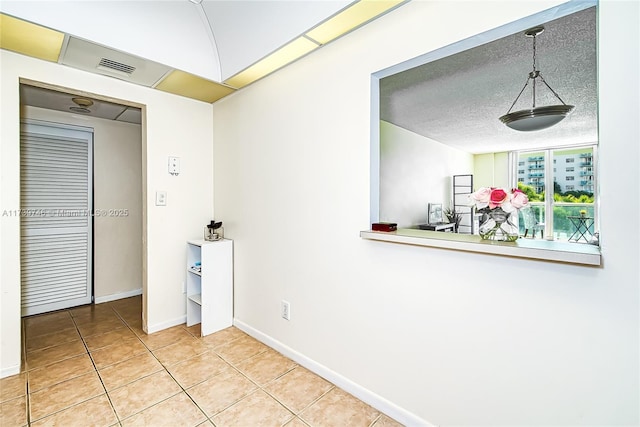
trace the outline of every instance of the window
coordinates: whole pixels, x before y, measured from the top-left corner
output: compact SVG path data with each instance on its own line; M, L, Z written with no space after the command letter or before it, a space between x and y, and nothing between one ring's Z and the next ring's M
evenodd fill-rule
M518 161L525 159L529 162L525 173L518 176L517 185L529 196L530 204L540 223L545 223L545 235L554 236L554 240L569 240L576 228L569 217L580 216L580 211L586 211L586 215L591 218L596 218L597 194L595 194L595 163L596 145L585 145L568 148L543 150L532 152L518 152ZM567 172L574 172L570 175L559 175L554 167L553 172L547 173L547 167L557 162L576 165L565 168ZM553 196L547 196L546 188L553 188ZM592 234L595 229L591 224L589 230Z

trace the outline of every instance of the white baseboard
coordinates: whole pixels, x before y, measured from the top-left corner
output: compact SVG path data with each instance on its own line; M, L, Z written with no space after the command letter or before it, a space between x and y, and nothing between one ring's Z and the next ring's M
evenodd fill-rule
M16 375L20 373L20 365L15 365L10 367L1 369L0 372L0 378L5 378L11 376Z
M97 304L108 302L140 295L142 295L142 288L141 288L130 291L124 292L104 296L96 297L94 299L94 303Z
M150 334L175 326L186 323L186 313L185 315L166 321L156 324L147 326L147 333ZM98 304L117 300L131 297L133 296L142 295L142 288L134 290L95 298L95 304Z
M150 334L175 326L180 325L186 323L186 314L184 315L167 321L152 325L147 325L147 333Z
M249 335L288 357L300 365L320 376L359 399L406 426L422 426L433 427L434 425L409 412L378 395L298 352L256 329L239 320L234 318L234 326L245 332Z

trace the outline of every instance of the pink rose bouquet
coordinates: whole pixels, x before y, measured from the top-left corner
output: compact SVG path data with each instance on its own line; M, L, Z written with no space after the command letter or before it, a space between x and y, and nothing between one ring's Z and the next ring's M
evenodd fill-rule
M528 204L528 198L525 193L518 189L514 189L509 192L499 188L490 188L484 187L469 195L470 205L475 206L477 212L485 214L483 222L479 227L478 231L482 239L489 240L498 240L514 242L518 237L517 214L512 216L513 213L524 207Z
M475 205L478 212L488 212L497 208L501 208L505 213L510 213L525 207L528 203L528 198L525 193L518 189L514 189L508 192L501 188L487 187L482 187L469 196L471 205Z

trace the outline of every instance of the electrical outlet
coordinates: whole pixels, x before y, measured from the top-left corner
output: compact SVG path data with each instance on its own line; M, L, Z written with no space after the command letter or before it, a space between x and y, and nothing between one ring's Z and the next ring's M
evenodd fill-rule
M288 301L282 300L281 303L281 314L282 318L286 320L290 320L290 304Z
M180 172L180 158L178 157L169 157L168 160L168 173L174 176L178 176Z

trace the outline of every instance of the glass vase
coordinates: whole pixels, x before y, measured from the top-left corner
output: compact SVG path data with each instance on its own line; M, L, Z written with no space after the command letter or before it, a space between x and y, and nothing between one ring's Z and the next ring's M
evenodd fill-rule
M519 236L519 230L516 224L517 219L517 210L512 212L506 212L499 207L485 212L486 216L486 220L479 226L479 234L483 240L506 241L510 241L511 242L517 240Z

